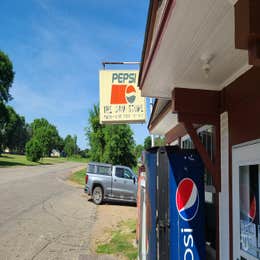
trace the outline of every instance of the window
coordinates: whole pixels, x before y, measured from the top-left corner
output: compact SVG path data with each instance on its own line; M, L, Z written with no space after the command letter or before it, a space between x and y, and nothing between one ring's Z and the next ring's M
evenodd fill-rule
M97 173L103 175L111 175L111 167L107 166L99 166L97 167L98 169Z
M87 172L90 173L95 173L96 169L95 170L95 165L91 164L88 164L87 168Z
M213 160L214 156L214 152L213 135L213 128L212 126L208 126L208 128L204 130L199 132L198 135L201 141L209 155L212 160ZM187 149L194 149L194 146L192 140L189 138L188 138L182 141L182 148ZM204 176L205 184L209 186L209 185L213 185L213 181L212 177L207 170L206 168L205 170L205 174Z
M116 174L115 172L116 177L121 178L128 179L132 179L132 175L131 171L127 170L129 169L121 168L117 167L116 170Z
M124 178L127 179L132 179L133 177L132 178L132 174L128 169L124 169Z
M245 166L239 166L239 196L240 218L240 249L253 256L260 260L260 227L259 204L259 165L249 165Z
M111 174L111 166L107 165L108 166L102 165L88 164L87 171L88 173L97 174L106 175L110 176Z
M120 178L124 178L124 169L122 168L117 167L116 170L116 174L115 172L116 177Z

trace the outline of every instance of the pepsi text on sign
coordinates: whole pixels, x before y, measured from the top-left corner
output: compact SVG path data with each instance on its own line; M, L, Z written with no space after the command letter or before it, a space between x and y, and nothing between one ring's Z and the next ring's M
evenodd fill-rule
M134 73L113 73L112 76L112 83L124 83L133 84L137 83L136 80L136 74Z
M194 229L190 229L186 228L185 229L181 229L181 233L183 234L183 243L185 247L185 249L183 257L184 260L190 259L194 259L193 249L194 245L194 239L192 234L193 230Z

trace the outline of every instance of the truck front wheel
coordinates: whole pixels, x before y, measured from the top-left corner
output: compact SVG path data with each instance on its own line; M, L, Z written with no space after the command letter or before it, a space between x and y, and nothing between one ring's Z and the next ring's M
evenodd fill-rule
M92 195L93 201L96 205L100 205L102 203L103 199L103 191L101 187L100 186L96 186L93 191Z

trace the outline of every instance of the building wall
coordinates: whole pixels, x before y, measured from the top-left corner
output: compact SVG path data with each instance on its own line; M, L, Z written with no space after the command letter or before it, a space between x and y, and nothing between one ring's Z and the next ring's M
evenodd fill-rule
M229 113L230 133L230 139L231 145L234 145L253 140L260 138L260 75L260 67L253 67L252 69L233 82L233 83L224 90L225 101L226 105L226 109Z
M222 154L221 157L226 156L229 161L229 204L232 204L232 192L233 188L232 177L232 147L235 145L250 141L252 141L260 138L260 68L254 67L251 70L241 76L222 91L225 105L225 110L228 111L228 115L229 147L229 151L227 156ZM233 259L233 239L233 220L232 218L233 214L232 205L230 205L229 218L230 251L230 255L229 259ZM221 176L225 176L225 171L223 171ZM227 259L222 257L219 259Z

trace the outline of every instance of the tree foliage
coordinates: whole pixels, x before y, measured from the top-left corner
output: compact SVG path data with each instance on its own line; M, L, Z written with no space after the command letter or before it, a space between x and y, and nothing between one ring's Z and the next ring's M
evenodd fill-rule
M134 153L135 143L133 137L133 133L129 125L121 124L123 125L101 125L99 122L99 109L97 105L94 105L93 109L89 113L89 126L86 130L86 134L90 149L89 153L91 160L100 162L104 162L113 164L117 164L126 165L132 167L136 165L136 158Z
M137 157L137 160L141 157L142 153L143 149L144 151L144 146L140 144L138 145L136 145L135 149L135 153L134 151L135 155L136 159Z
M5 129L6 125L8 122L9 118L8 111L5 105L1 101L0 103L0 155L2 151L2 150L4 147L4 143L6 131Z
M40 119L35 119L31 125L32 133L32 138L37 139L40 144L42 148L43 154L43 156L48 156L50 155L52 150L55 149L59 149L59 148L62 144L61 138L59 135L57 130L55 126L49 123L46 119L42 118Z
M152 147L150 146L152 145L151 142L151 136L147 136L144 141L144 149L146 150Z
M129 125L125 124L121 124L123 125L107 125L104 130L105 134L105 143L106 143L103 156L103 161L108 163L126 165L130 167L132 167L136 165L136 158L134 153L135 143L133 136L133 133Z
M8 115L8 111L5 105L11 98L9 91L11 87L13 82L14 76L13 66L12 63L7 55L1 51L0 52L0 154L3 147L5 131L4 127L5 127L7 123L9 118Z
M65 139L64 140L64 152L65 152L67 156L71 156L78 153L79 147L78 149L77 142L77 137L75 134L73 138L71 135L67 135Z
M12 107L8 106L7 107L8 119L4 127L4 139L3 143L4 147L8 147L12 152L19 153L24 153L25 149L25 145L26 143L29 139L30 138L29 133L29 125L25 123L25 118L22 116L18 115Z
M4 52L0 51L0 102L4 103L9 101L11 98L9 91L12 85L14 77L13 65L9 58Z
M26 147L26 158L30 161L36 162L39 161L43 154L43 151L41 143L36 138L32 138L31 140L27 142Z
M86 134L89 146L90 146L89 157L90 155L91 160L99 162L104 162L103 158L106 141L105 140L105 125L101 125L99 122L99 110L98 105L94 105L93 110L89 110L89 126L86 130Z
M158 147L159 146L163 146L167 143L166 142L164 137L157 136L156 138L155 136L154 145ZM151 140L151 136L147 136L144 141L144 148L145 150L151 148L152 145Z

